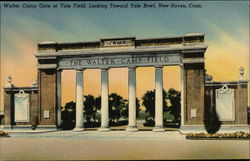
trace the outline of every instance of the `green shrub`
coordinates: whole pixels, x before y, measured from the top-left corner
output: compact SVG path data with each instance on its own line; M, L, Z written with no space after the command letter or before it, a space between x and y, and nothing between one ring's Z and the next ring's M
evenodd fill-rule
M219 130L221 125L221 121L220 121L217 113L216 110L215 106L212 106L210 109L205 112L205 117L204 122L206 131L210 134L214 134Z

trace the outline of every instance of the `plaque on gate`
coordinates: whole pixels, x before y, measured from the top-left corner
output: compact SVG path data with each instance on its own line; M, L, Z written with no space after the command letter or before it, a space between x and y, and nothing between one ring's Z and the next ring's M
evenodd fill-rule
M227 85L223 85L221 89L217 89L216 92L216 109L217 113L219 116L220 121L234 121L235 119L235 108L234 93L234 89L229 89Z
M192 118L196 118L197 116L197 109L195 108L196 109L191 109L191 116Z
M14 102L15 102L14 107L14 114L15 122L29 122L29 94L26 93L22 90L20 90L18 94L15 94L14 99L15 99Z
M49 119L51 117L49 116L50 114L49 110L45 110L47 111L44 111L44 119Z

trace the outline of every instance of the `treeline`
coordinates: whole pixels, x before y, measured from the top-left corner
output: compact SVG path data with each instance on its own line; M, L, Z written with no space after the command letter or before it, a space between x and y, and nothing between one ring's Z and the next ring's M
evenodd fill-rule
M121 125L121 117L123 123L127 124L128 116L128 100L124 98L116 93L111 93L109 96L109 111L110 125ZM167 93L164 89L163 94L163 100L164 122L169 121L169 116L172 115L171 121L178 124L180 123L180 92L174 89L170 88ZM101 97L95 97L92 95L84 95L84 116L85 124L84 122L85 127L96 127L100 126L101 116L100 112L101 108ZM136 99L136 115L138 119L145 119L146 123L144 124L154 126L155 106L155 92L156 91L152 90L145 93L142 98L142 105L137 97ZM75 124L75 116L76 116L75 112L76 106L75 102L71 101L71 102L66 103L64 107L62 107L62 129L70 130L74 128ZM141 105L145 106L145 111L141 109Z

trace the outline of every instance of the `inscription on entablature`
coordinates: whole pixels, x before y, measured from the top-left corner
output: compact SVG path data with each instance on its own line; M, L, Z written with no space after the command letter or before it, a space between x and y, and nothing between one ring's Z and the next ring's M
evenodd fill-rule
M91 57L81 58L64 58L59 61L59 68L63 69L84 68L92 68L113 67L119 67L140 66L144 66L165 65L177 65L179 64L181 60L179 54L168 55L161 54L157 55L152 56L152 55L148 56L142 55L144 56L111 56L99 57L95 57L89 58Z
M108 41L107 39L105 42L104 40L103 46L106 47L111 47L126 46L131 46L132 44L132 40L110 40Z

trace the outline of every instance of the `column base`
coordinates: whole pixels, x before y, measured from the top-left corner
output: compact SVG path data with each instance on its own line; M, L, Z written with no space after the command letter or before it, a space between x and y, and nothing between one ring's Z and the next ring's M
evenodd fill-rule
M57 127L57 130L62 130L62 126L60 125L55 126Z
M238 124L234 125L233 124L231 125L221 125L220 129L215 133L234 133L238 131L247 132L249 133L250 131L250 125L246 124L248 125L236 125ZM206 129L205 129L204 125L184 125L180 127L180 130L179 130L181 134L196 133L207 133Z
M179 131L181 134L196 133L207 133L205 129L204 125L181 125Z
M112 130L108 127L101 127L96 131L103 132L107 132Z
M56 131L57 129L56 125L39 125L34 129L39 130L52 130Z
M153 132L165 132L165 130L163 126L155 126L153 130Z
M135 126L128 126L126 130L124 131L130 132L134 132L138 131L137 127Z
M76 127L72 130L75 132L79 132L84 131L86 130L82 127Z
M2 128L2 130L7 132L14 133L14 132L19 133L17 132L23 133L27 132L28 133L33 133L46 132L50 132L57 131L57 129L55 125L39 125L35 128L33 129L32 130L31 125L4 125L0 128Z
M58 132L59 131L63 130L63 128L61 127L57 127Z
M9 131L14 130L23 130L21 131L25 130L23 131L28 130L32 130L31 126L32 127L31 125L3 125L2 128L4 130L9 130L7 131L11 130Z

